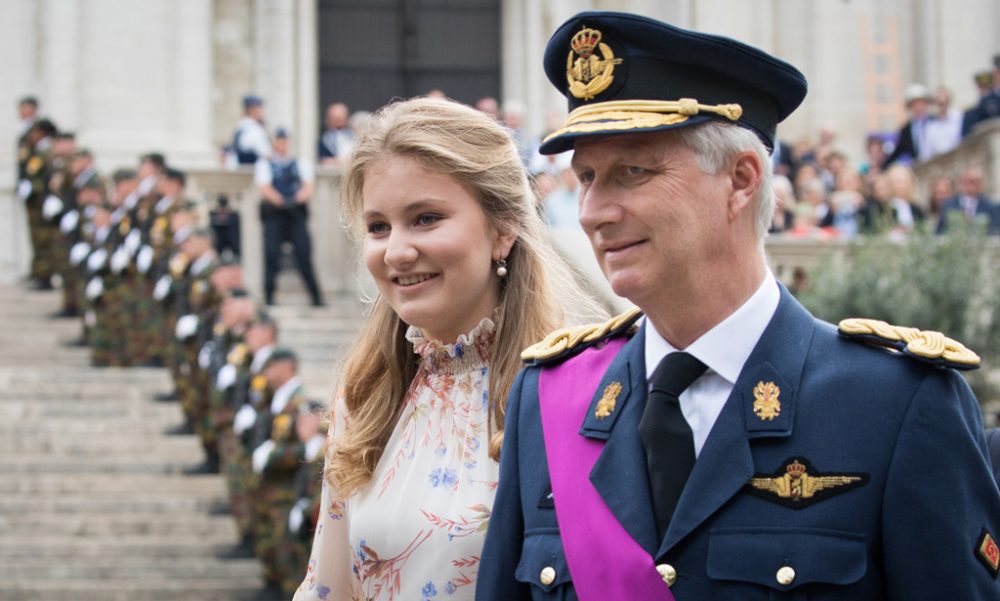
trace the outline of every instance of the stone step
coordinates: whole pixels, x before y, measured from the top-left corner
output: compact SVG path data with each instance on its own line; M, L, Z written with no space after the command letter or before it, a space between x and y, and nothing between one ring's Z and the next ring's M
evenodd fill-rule
M61 497L20 495L16 497L0 496L0 514L7 516L22 515L27 513L90 514L150 514L207 515L209 510L219 502L226 499L221 495L211 497L174 495L170 496L143 496L93 497L89 496ZM209 479L219 479L211 476L197 476Z
M235 522L230 515L213 516L186 512L180 513L117 512L106 514L53 514L46 512L35 512L14 516L0 515L0 536L8 536L40 534L106 539L126 535L160 536L180 532L194 532L202 536L223 541L233 540L236 536Z
M175 533L155 537L127 535L106 539L53 536L45 534L6 536L0 539L0 565L14 559L26 561L33 560L40 562L73 561L83 558L117 560L126 561L130 558L153 558L171 562L190 558L208 562L216 560L216 554L229 548L236 542L235 538L221 542L217 541L207 541L201 537L186 533Z
M222 579L202 580L161 578L153 579L143 578L137 581L78 580L59 579L43 580L20 579L0 582L0 599L7 601L128 601L221 601L225 599L236 601L254 599L259 585L247 579ZM288 601L282 598L273 601Z
M204 478L179 475L168 476L162 475L133 475L126 479L119 476L103 474L85 475L72 474L46 475L40 474L30 479L0 479L0 499L10 496L29 495L39 496L48 495L79 495L84 492L94 498L119 495L126 492L134 498L149 496L154 498L165 495L216 497L224 494L225 486L221 480L216 478Z
M91 560L84 562L59 562L46 565L28 562L4 562L0 567L0 581L19 579L103 580L116 580L120 581L160 579L209 580L227 579L232 580L257 580L260 575L260 568L254 560L227 561L220 560L212 562L184 560L162 561L148 559L125 561L120 557L110 562L106 559Z

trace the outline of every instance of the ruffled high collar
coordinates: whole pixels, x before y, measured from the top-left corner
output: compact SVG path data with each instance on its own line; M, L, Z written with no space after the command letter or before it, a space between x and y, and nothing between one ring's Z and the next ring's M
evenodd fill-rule
M419 329L410 326L406 334L406 339L413 344L414 352L420 356L423 368L432 373L456 374L486 367L492 356L496 325L491 318L483 318L476 327L466 334L460 335L454 343L446 344L437 340L425 338Z

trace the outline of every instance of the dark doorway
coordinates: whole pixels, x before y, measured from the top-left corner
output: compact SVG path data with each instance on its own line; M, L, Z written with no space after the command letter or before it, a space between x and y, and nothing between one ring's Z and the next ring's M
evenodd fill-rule
M351 110L375 110L394 98L420 95L439 88L449 97L470 104L485 96L500 97L500 0L319 0L318 36L320 59L319 88L321 109L333 101L346 102Z

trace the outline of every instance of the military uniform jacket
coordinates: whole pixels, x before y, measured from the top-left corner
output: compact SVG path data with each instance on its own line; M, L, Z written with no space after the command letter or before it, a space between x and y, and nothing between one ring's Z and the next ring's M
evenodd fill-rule
M670 590L678 601L729 600L1000 600L993 543L1000 532L1000 493L992 476L978 403L958 373L844 339L830 325L816 320L782 288L779 306L744 367L695 464L663 540L657 538L644 453L637 429L647 398L643 329L621 348L601 380L586 415L566 415L581 424L580 435L606 441L589 479L618 521L661 567L669 565L676 576ZM538 378L545 365L524 369L511 387L498 491L479 572L477 598L486 601L578 599L564 555L553 503L539 411ZM613 410L604 420L594 416L603 391L613 381L623 386ZM770 420L760 418L758 385L772 384Z

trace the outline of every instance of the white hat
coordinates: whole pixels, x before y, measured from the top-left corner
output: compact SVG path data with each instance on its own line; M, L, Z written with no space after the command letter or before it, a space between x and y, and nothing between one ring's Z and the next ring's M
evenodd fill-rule
M904 103L907 105L916 100L931 100L932 96L930 91L925 85L918 83L912 83L905 88L904 95Z

